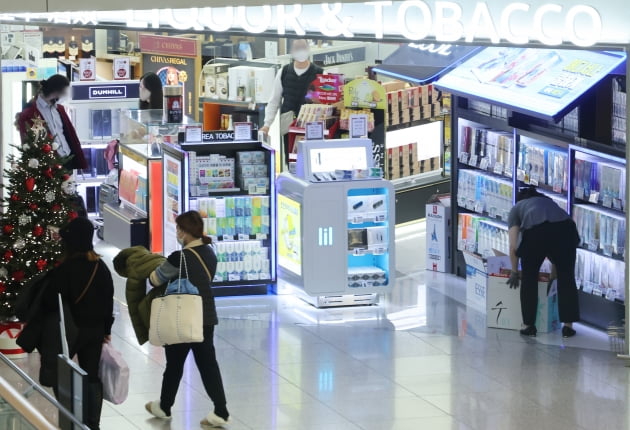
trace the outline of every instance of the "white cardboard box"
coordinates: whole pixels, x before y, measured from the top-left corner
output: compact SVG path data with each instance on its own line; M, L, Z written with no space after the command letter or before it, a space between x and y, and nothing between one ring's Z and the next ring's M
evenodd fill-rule
M426 264L427 270L442 272L450 271L450 265L452 256L451 245L451 220L450 197L438 197L437 202L426 204L426 233L427 237L426 244L426 257L427 259Z
M255 103L267 103L272 96L276 74L276 69L271 67L267 68L257 67L253 69L254 71L254 89L253 93Z
M464 253L467 266L467 277L466 284L468 305L478 310L482 309L486 312L487 326L491 328L518 330L522 328L522 317L520 301L520 289L510 289L507 282L511 268L509 257L505 256L492 257L485 259L470 253ZM540 272L538 288L539 300L536 322L536 326L539 332L545 333L557 330L560 326L557 303L557 290L554 283L552 288L548 292L549 268L544 266Z

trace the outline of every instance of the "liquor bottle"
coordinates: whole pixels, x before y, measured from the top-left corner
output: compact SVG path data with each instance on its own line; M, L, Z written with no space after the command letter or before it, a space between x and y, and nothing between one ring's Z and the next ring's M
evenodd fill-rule
M55 52L57 57L60 58L66 58L66 46L65 41L64 39L60 37L57 42L55 46Z
M79 48L78 44L75 39L75 36L71 36L71 39L68 46L68 51L69 59L74 61L78 58L79 54Z

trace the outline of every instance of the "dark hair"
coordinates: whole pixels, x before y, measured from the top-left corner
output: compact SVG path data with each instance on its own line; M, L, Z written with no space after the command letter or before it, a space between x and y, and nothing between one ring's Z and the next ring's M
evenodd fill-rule
M516 199L518 203L519 201L534 197L546 197L545 195L537 191L536 187L532 185L521 187L520 187L517 194L517 195Z
M207 245L212 243L212 239L204 234L204 229L203 220L200 215L197 211L188 211L177 216L175 220L177 227L182 231L189 234L197 239L201 239L203 243Z
M144 110L147 109L163 109L163 87L161 78L157 74L153 72L148 72L143 75L140 80L145 88L151 92L150 100L146 101L140 100L139 104L139 108Z
M46 97L53 93L62 91L70 86L70 82L67 77L59 74L56 74L45 80L40 81L40 90L42 94Z

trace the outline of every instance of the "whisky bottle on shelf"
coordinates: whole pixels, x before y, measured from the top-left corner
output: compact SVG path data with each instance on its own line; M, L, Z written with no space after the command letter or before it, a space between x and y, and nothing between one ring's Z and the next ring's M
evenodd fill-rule
M94 44L94 42L90 39L86 37L84 37L82 41L81 48L81 54L82 58L90 58L95 55Z
M79 46L75 39L75 36L71 36L71 39L68 46L68 51L69 59L73 61L78 59L79 53Z

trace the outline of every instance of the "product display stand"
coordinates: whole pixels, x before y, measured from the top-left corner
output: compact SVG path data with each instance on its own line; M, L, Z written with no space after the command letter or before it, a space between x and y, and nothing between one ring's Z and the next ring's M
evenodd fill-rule
M395 194L391 182L379 178L370 178L368 172L381 170L372 168L372 141L368 139L343 139L339 140L311 140L302 142L298 153L297 174L282 173L277 180L278 198L278 294L294 294L317 307L325 307L374 304L378 302L378 295L390 292L395 282Z
M578 253L576 272L582 321L603 329L612 324L619 325L624 318L625 293L626 187L626 162L623 149L611 143L617 124L614 119L616 111L612 106L615 84L620 77L609 75L597 76L576 102L559 110L560 115L544 119L523 112L521 105L496 105L480 100L477 93L467 94L450 81L447 74L442 89L458 92L453 102L453 133L454 137L453 154L453 247L459 251L455 256L453 271L462 277L467 271L462 252L471 252L488 258L498 251L505 254L509 252L507 216L515 202L518 186L534 185L569 213L575 221L582 240ZM472 67L463 65L462 74ZM595 111L599 119L593 122Z
M204 221L205 233L213 239L218 264L213 289L215 296L266 294L276 280L276 236L275 215L275 155L272 149L257 141L218 142L170 144L163 144L164 204L164 251L166 255L177 249L175 218L177 214L190 210L198 210ZM204 133L208 138L216 133Z

